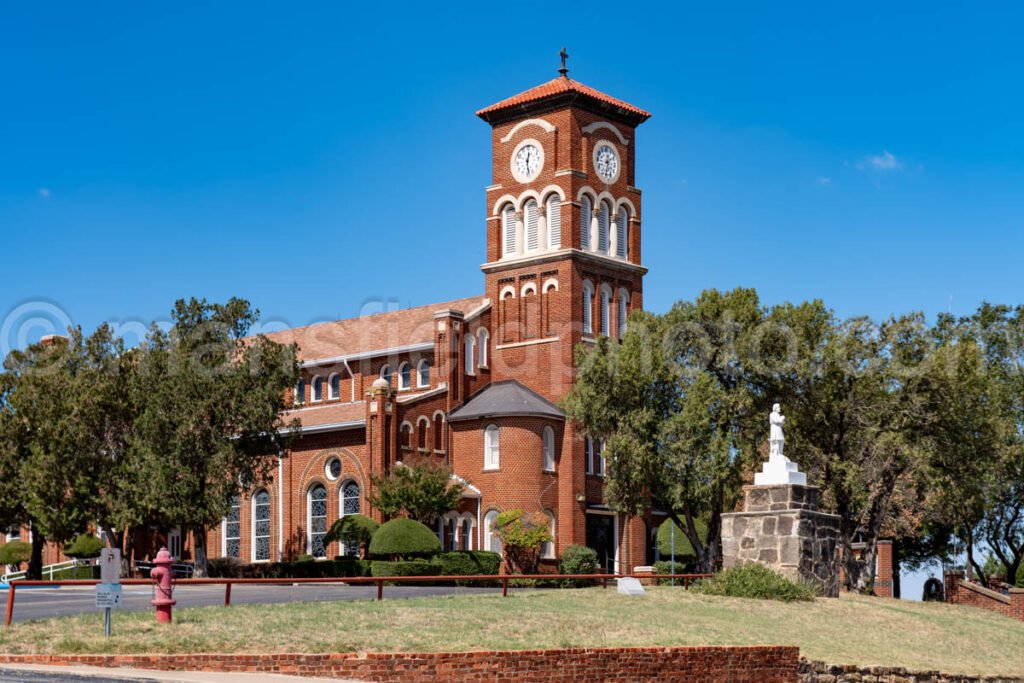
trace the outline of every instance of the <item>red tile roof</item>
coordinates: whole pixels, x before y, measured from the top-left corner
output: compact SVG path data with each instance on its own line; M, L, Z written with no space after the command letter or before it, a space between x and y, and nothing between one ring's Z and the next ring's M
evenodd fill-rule
M560 76L552 80L511 97L476 112L477 116L487 120L489 115L495 112L566 93L576 93L614 107L620 108L644 120L649 118L651 114L639 108L564 76Z
M286 424L297 418L299 419L303 428L307 429L313 427L338 424L365 420L365 401L358 401L351 403L328 402L321 404L315 404L287 411L282 414L282 419Z
M271 340L284 344L297 343L299 347L299 357L302 362L350 355L434 341L434 327L433 314L439 310L452 309L468 314L484 304L484 296L468 298L348 319L311 325L267 334Z

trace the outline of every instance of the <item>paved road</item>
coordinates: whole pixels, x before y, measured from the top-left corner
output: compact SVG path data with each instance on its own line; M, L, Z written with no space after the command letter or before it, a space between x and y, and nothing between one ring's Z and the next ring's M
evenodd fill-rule
M135 669L105 669L93 667L17 666L0 665L0 683L346 683L340 679L309 678L276 674L198 672L172 672L150 671ZM347 683L360 683L357 681L348 681Z
M71 674L55 673L49 673L3 669L0 673L0 680L4 683L154 683L155 679L135 678L113 678L98 676L83 676Z
M351 586L336 584L310 584L267 586L238 584L232 587L232 604L276 604L301 601L331 601L373 599L377 596L375 585ZM22 588L17 590L13 616L14 622L84 613L98 613L95 603L95 588L83 587L40 588ZM501 590L497 588L442 586L385 586L384 600L430 596L493 593ZM177 586L174 595L178 608L223 605L224 586ZM153 588L144 586L124 586L121 610L152 611ZM7 590L0 590L0 604L5 603Z

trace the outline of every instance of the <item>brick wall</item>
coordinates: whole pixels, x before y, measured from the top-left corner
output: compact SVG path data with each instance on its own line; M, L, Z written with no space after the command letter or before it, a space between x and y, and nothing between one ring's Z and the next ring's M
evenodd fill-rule
M909 671L903 668L873 666L875 667L860 667L853 665L830 665L822 662L801 660L799 667L799 683L1024 683L1024 678L1014 677L968 676L957 674L947 674L934 671Z
M0 655L1 664L73 665L160 670L273 673L335 678L354 678L362 681L416 683L450 683L494 681L515 681L519 683L544 683L571 680L575 683L598 683L609 681L620 683L645 683L654 679L664 683L706 683L712 681L728 681L734 683L797 683L798 651L796 647L756 646L752 647L708 647L575 649L446 653L316 654L234 654L152 655Z
M965 580L962 572L951 572L945 575L945 585L946 601L950 603L968 605L996 612L1020 621L1024 621L1024 588L1010 588L1007 594L994 591L972 582Z

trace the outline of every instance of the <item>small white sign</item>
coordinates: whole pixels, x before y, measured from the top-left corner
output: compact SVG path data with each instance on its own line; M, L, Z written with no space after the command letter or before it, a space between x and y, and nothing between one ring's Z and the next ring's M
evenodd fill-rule
M637 578L627 577L617 579L617 587L618 593L626 595L645 595L645 590Z
M121 553L120 549L112 548L105 548L101 550L100 563L100 579L102 584L120 584L121 557Z
M122 594L122 586L118 583L101 583L96 585L96 608L119 608L121 604Z

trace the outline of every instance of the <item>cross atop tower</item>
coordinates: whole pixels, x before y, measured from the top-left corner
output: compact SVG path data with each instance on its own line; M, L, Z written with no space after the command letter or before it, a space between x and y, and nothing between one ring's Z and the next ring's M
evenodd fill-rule
M557 71L563 76L567 76L568 70L566 66L566 62L569 57L569 55L564 47L563 47L559 54L561 61L561 68Z

